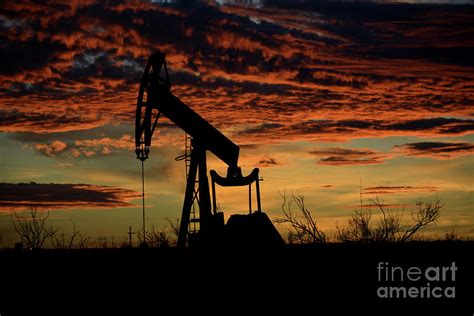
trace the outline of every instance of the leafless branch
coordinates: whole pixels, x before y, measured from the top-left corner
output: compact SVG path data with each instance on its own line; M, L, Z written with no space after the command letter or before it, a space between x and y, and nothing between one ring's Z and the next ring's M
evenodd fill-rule
M59 230L55 228L46 226L50 214L48 210L46 214L41 215L35 207L31 207L27 216L21 216L16 211L12 210L10 215L13 226L18 235L20 236L22 245L30 249L36 249L40 248L44 245L45 241L55 235Z
M283 193L279 192L282 199L282 210L284 217L275 221L278 223L285 224L289 224L291 229L287 237L289 243L322 243L326 242L326 236L319 228L316 222L313 218L310 212L305 205L304 196L300 194L296 195L292 194L288 200L285 190ZM293 202L297 205L297 210L295 213L292 209Z
M377 198L371 201L371 205L376 207L380 211L381 217L374 227L371 223L372 214L370 210L356 209L354 214L349 221L347 226L342 228L336 227L336 238L340 241L406 241L413 237L420 229L432 223L436 222L439 217L442 206L439 200L432 202L425 202L421 200L416 202L416 206L412 213L413 225L406 227L402 226L402 221L405 210L393 211L387 208L383 202Z
M405 241L409 239L423 227L428 225L437 221L440 215L440 211L443 206L439 200L433 201L435 202L430 201L426 202L421 200L416 202L416 210L412 214L412 218L415 223L412 226L408 228L400 239L401 241Z

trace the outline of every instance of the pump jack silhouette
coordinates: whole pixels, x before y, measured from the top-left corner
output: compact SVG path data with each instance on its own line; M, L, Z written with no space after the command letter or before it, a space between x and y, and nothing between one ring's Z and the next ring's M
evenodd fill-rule
M188 245L205 245L221 243L251 245L275 245L284 244L283 240L266 214L261 211L259 180L259 169L255 168L249 175L244 177L238 164L239 154L239 147L203 118L170 92L171 85L166 64L165 53L156 52L149 57L141 81L137 102L135 132L135 152L138 160L145 161L149 156L152 137L161 113L187 133L186 153L176 160L186 159L187 169L187 180L178 237L178 247L184 247ZM223 213L217 211L215 184L222 186L249 186L249 215L232 215L225 226ZM211 211L211 199L207 171L206 152L211 152L228 165L226 177L221 177L215 171L211 170L213 202ZM252 213L251 198L251 186L254 182L256 187L257 212ZM194 208L196 201L199 208L198 215ZM190 230L190 223L194 226L194 230Z

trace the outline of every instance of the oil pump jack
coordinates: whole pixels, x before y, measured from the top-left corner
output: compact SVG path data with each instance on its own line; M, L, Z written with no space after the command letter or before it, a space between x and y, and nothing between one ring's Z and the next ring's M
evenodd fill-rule
M261 210L259 182L259 169L255 168L248 176L243 176L238 164L239 154L239 147L179 99L170 91L171 85L166 64L165 53L157 52L149 56L141 81L137 102L135 132L135 151L137 158L143 162L149 157L152 137L161 113L189 135L190 147L181 158L187 160L187 175L186 186L178 237L178 247L195 244L206 244L225 241L234 242L238 239L247 240L257 238L257 242L278 244L282 242L281 237L267 216ZM249 215L232 216L225 226L223 213L217 210L215 183L221 186L249 186ZM226 177L219 176L216 171L210 170L212 182L212 207L207 169L206 151L210 151L228 166ZM251 192L251 186L254 182L256 187L257 212L252 213ZM199 229L190 231L190 224L198 225ZM200 211L195 213L194 206L197 202Z

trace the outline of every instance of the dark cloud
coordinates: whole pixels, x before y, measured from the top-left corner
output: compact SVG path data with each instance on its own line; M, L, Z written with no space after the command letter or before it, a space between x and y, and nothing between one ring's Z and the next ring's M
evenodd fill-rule
M393 152L389 153L378 152L368 149L329 148L319 148L309 151L310 154L318 157L317 163L323 165L341 166L348 165L375 164L384 163L384 161L401 155L405 156L422 157L437 159L453 159L465 155L470 155L474 154L474 144L463 142L419 142L395 146ZM414 189L412 187L398 186L396 187L386 187L368 188L373 193L392 193L396 190ZM430 187L422 187L424 188L433 189ZM415 188L420 190L420 187Z
M23 209L31 207L53 209L76 208L101 208L124 207L133 207L134 205L130 204L130 200L137 198L141 195L136 192L126 189L107 186L103 186L86 184L44 184L31 182L29 183L0 183L0 210L6 211Z
M465 142L420 142L416 143L410 143L398 146L396 146L396 149L399 150L408 156L423 157L438 159L450 159L458 157L464 155L470 155L474 154L474 144Z
M466 119L461 119L435 118L427 119L409 120L392 124L388 123L381 126L380 129L393 130L419 131L428 130L436 130L444 134L454 134L461 133L474 130L474 120Z
M379 153L369 149L357 149L335 148L320 148L309 151L309 153L314 156L319 157L318 164L325 165L338 166L355 165L376 164L383 163L384 159L386 155L382 153Z
M60 43L48 41L41 41L36 38L34 38L28 41L0 41L0 74L4 74L9 75L21 72L27 70L31 70L40 69L48 65L54 58L54 54L58 52L65 51L66 47Z
M271 133L272 130L277 130L285 126L283 124L275 123L264 123L257 126L249 128L241 132L239 132L239 134L244 135L255 134L259 135L260 134L264 134Z
M267 156L265 156L259 160L257 164L258 166L267 167L271 166L280 165L281 163L277 160L274 158Z
M236 134L247 139L258 140L265 136L267 140L277 141L279 139L296 139L319 140L338 141L345 140L356 137L384 137L394 135L412 135L423 136L460 134L471 133L474 129L474 121L469 119L458 119L435 118L431 119L399 120L396 124L390 121L376 120L310 120L299 122L287 122L287 124L269 123L260 124L241 131Z
M117 80L123 80L127 83L135 83L139 82L143 72L142 65L146 62L143 60L136 60L129 56L122 56L113 60L112 55L105 54L101 52L88 51L75 56L73 62L73 66L67 71L62 74L62 77L67 80L76 81L82 81L89 82L93 78L97 78ZM97 93L97 90L91 90L92 93Z
M375 48L370 51L370 54L381 58L404 59L426 59L441 63L462 65L463 66L474 67L474 62L471 56L474 55L474 47L432 47L426 46L424 47L387 47Z

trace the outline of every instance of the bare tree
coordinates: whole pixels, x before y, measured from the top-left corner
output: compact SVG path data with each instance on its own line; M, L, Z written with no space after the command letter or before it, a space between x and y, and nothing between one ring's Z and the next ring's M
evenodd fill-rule
M82 249L86 248L87 244L90 239L90 237L85 237L80 233L79 232L78 237L79 239L78 248Z
M442 206L439 200L432 202L427 202L420 200L416 202L416 206L411 215L413 223L410 225L403 226L402 221L405 211L395 211L389 210L383 202L377 199L371 201L371 206L379 210L381 214L380 220L374 224L371 223L372 215L371 209L365 210L363 209L355 210L355 214L350 218L347 226L342 228L336 226L336 239L340 241L356 241L360 242L369 241L399 241L401 242L409 240L422 228L432 223L436 222L439 217Z
M373 239L373 235L372 230L370 227L370 223L372 216L371 210L363 211L365 210L355 210L355 213L349 220L348 226L343 228L336 226L336 236L339 241L369 241Z
M75 224L73 224L73 231L71 235L68 239L66 244L66 237L64 233L64 232L60 234L54 234L49 237L52 247L56 249L64 249L66 248L71 249L73 248L75 239L79 237L80 235L80 231L77 231L76 228Z
M440 211L443 206L439 200L433 201L435 202L429 201L425 202L425 201L420 200L416 202L416 209L412 213L412 218L415 224L407 229L406 230L400 239L401 241L405 241L409 239L423 227L429 224L437 221L440 215Z
M55 249L65 249L65 234L63 233L59 234L56 234L52 236L49 237L52 247Z
M145 239L143 237L143 232L138 230L135 234L136 234L138 240L144 240L149 247L155 247L153 248L162 247L168 247L172 245L176 244L179 233L179 226L180 222L179 218L174 221L166 217L167 224L159 230L156 229L154 225L152 225L151 230L145 230Z
M159 247L169 247L170 243L170 240L165 230L163 229L160 231L156 231L154 226L153 225L151 231L146 231L146 237L145 235L146 241L150 247L154 247L158 248Z
M401 224L401 220L404 214L404 210L398 211L392 211L391 209L387 208L383 201L376 198L371 201L373 206L377 208L381 212L382 216L380 220L374 229L372 238L377 241L396 241L399 233L402 229ZM369 227L366 228L369 229Z
M449 231L445 231L445 240L450 241L457 241L461 239L459 235L456 230L456 227L454 227Z
M176 218L174 222L171 219L167 218L166 217L166 222L167 220L169 226L168 228L169 230L177 241L177 239L179 235L180 218Z
M37 208L31 207L28 215L26 216L19 215L16 211L12 210L11 214L11 220L15 230L20 237L22 245L30 249L38 249L42 247L46 240L55 236L59 229L55 228L52 226L47 227L47 220L49 217L49 209L45 215L38 212Z
M289 224L290 228L287 238L289 243L299 243L303 244L314 243L322 243L326 242L326 237L323 231L320 230L316 222L313 218L310 211L306 208L303 194L294 195L292 193L288 199L285 192L279 194L283 198L282 207L284 218L275 220L278 223L285 224ZM294 202L298 208L295 212L292 208Z

